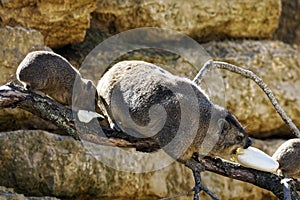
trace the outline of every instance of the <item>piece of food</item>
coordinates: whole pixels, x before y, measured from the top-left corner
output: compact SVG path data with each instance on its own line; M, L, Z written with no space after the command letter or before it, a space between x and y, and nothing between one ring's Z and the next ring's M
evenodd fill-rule
M276 172L279 167L279 163L271 157L262 151L256 148L252 147L249 147L245 149L239 148L238 147L237 152L232 158L232 160L237 162L246 167L268 172L276 173Z
M95 112L84 110L79 110L77 114L78 118L81 122L88 123L93 119L96 118L104 118L103 116Z

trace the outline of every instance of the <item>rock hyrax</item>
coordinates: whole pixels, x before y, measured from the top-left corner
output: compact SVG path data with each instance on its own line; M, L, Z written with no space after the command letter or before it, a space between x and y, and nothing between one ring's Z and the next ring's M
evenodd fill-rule
M283 143L276 151L273 155L272 157L279 162L279 172L280 173L285 176L292 177L299 179L300 179L300 139L298 138L296 139L291 139Z
M66 59L59 55L53 52L45 51L35 51L28 54L20 64L16 72L16 77L26 88L36 92L41 92L51 97L61 103L65 105L72 106L72 95L73 97L73 107L77 109L94 110L98 96L96 92L96 88L92 81L82 78L78 70L73 67ZM73 96L73 91L75 92Z
M106 72L100 80L97 86L99 97L99 103L112 126L136 137L153 137L167 153L174 157L184 160L190 159L193 153L197 153L204 155L218 156L226 158L236 151L237 147L246 148L251 145L251 141L238 121L228 110L213 104L202 90L195 84L191 80L173 75L167 71L153 64L141 61L123 61L116 64Z

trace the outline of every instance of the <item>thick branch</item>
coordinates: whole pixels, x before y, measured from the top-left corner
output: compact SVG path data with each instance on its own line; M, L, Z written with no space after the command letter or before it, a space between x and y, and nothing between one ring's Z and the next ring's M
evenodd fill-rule
M130 148L135 148L140 151L150 152L160 147L156 142L150 139L139 139L133 138L124 133L118 133L104 126L99 129L95 126L88 126L84 123L75 126L76 117L71 110L61 105L55 101L45 96L41 96L24 89L21 87L11 83L0 87L0 108L13 108L18 107L37 115L46 120L50 121L63 130L69 135L76 139L82 139L90 141L97 144ZM204 166L206 170L231 178L251 183L257 186L273 192L278 198L283 199L283 188L280 182L283 178L273 174L246 168L241 166L224 160L206 157L204 159L195 161ZM293 181L291 185L292 195L292 199L299 199L296 190L300 191L300 182ZM194 171L198 169L191 169Z
M152 140L142 140L138 141L124 134L118 133L106 127L102 126L98 127L90 126L77 120L75 111L73 111L46 96L42 96L24 89L23 87L10 83L0 87L0 108L13 108L17 107L30 112L42 118L43 119L51 122L64 131L67 135L72 136L75 140L83 139L94 143L103 145L112 146L134 148L141 150L151 149L154 150L158 148L158 145ZM74 125L76 120L76 126Z
M270 191L280 199L284 200L283 187L280 181L284 178L274 174L244 167L237 164L233 163L217 158L205 157L204 159L198 160L205 168L205 170L209 171L234 179L250 183L259 187ZM291 192L292 199L298 200L300 199L296 191L300 191L300 184L297 180L292 180L291 183L292 187Z

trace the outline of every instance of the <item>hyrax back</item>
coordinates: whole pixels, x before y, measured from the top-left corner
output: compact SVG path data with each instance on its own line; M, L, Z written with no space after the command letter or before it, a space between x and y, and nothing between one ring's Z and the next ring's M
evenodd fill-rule
M215 105L211 102L201 89L188 79L175 76L153 64L141 61L124 61L118 63L106 72L99 82L97 88L101 105L112 126L122 130L122 131L135 137L152 137L172 156L182 159L189 159L194 151L204 155L228 156L233 153L240 147L247 147L252 144L244 130L234 116L225 109Z
M76 104L76 107L82 107L89 110L91 102L87 102L87 97L94 99L97 95L95 85L89 80L83 79L77 69L74 68L66 59L59 55L53 52L45 51L35 51L28 54L20 64L18 67L16 74L18 80L28 89L45 93L62 104L72 106L72 97L73 91L77 93L74 97L73 105ZM92 104L95 106L95 103Z

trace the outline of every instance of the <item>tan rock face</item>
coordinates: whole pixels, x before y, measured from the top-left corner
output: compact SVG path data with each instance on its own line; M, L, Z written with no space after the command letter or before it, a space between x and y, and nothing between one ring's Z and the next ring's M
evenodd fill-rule
M93 14L93 22L98 26L112 33L121 32L130 29L140 27L161 27L179 31L195 38L208 41L209 40L228 37L234 37L239 38L243 37L270 38L275 29L277 28L281 10L281 0L270 0L264 1L256 0L252 1L226 0L216 0L210 1L202 0L184 1L176 0L178 1L170 0L164 1L144 0L140 1L134 0L119 1L115 0L102 0L98 2L97 8Z
M146 195L155 197L178 193L182 191L188 190L192 187L193 179L184 177L190 177L191 173L181 164L176 164L164 169L158 171L145 174L137 174L118 171L105 165L104 163L95 159L90 153L86 151L78 141L74 141L72 138L55 135L42 131L19 131L15 132L0 133L0 166L2 170L0 172L0 185L16 188L15 191L20 191L28 195L74 196L84 195L107 196L111 199L114 197L120 197L130 199L129 196L141 198ZM123 160L122 163L129 165L139 165L135 161ZM118 159L125 159L121 156L115 153L114 162ZM107 150L107 154L111 153Z
M51 50L45 46L44 42L44 38L42 34L36 30L28 28L18 27L11 27L7 26L5 27L0 27L0 70L1 68L0 84L4 84L8 82L12 78L11 76L15 74L15 71L18 65L29 52L37 50Z
M63 1L57 0L46 1L26 0L21 0L19 1L4 1L0 8L1 26L8 25L13 26L17 25L29 27L39 30L44 35L46 44L51 47L57 47L72 43L77 43L82 41L85 35L85 31L89 26L90 14L96 7L96 0L81 1L79 0L74 1L64 0Z
M292 46L278 41L245 41L233 42L228 41L220 42L211 42L204 45L206 49L212 56L215 60L219 60L234 64L241 67L251 70L263 79L273 92L279 103L299 128L300 126L299 114L300 96L300 48L296 46ZM246 127L246 131L257 137L265 137L278 134L289 134L290 132L269 101L267 97L257 85L252 81L230 72L226 72L222 71L226 92L225 94L226 104L230 111L235 114L242 123Z
M71 197L80 195L83 199L91 198L89 195L100 198L115 199L156 199L177 194L187 191L193 187L194 182L191 172L181 164L175 162L167 167L160 170L147 173L137 174L119 171L107 166L102 162L96 159L88 152L84 149L80 143L69 137L59 136L43 131L18 131L14 132L4 132L0 133L0 185L8 187L13 187L16 191L28 195L43 195ZM275 199L271 193L249 184L227 178L207 172L202 175L204 184L208 186L221 199ZM114 161L118 160L122 164L137 166L150 164L148 163L141 163L137 160L130 161L119 155L114 155ZM275 142L264 142L264 146L271 150ZM191 199L193 196L184 196L179 199ZM211 199L201 193L202 199ZM130 150L133 155L138 153Z

